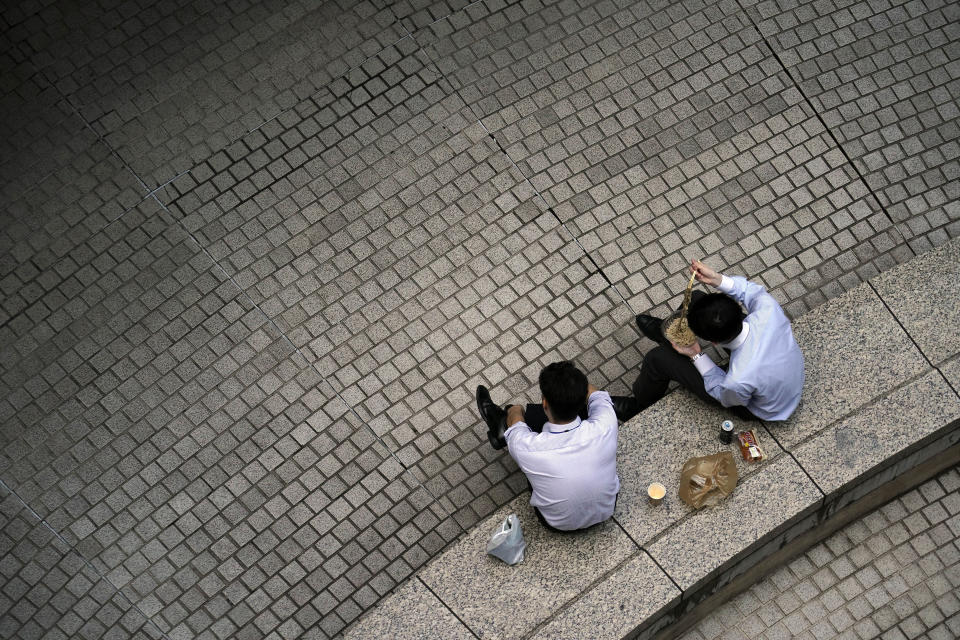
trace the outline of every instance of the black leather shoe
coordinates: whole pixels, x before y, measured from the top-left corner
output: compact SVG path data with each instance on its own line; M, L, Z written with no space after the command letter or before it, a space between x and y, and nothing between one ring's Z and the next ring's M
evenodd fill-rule
M667 341L663 335L661 330L662 320L646 314L641 314L636 316L636 324L644 336L653 341L659 344L667 344Z
M620 422L625 422L639 413L639 405L637 399L631 396L611 396L615 412L617 417Z
M480 414L488 427L488 440L492 447L497 450L505 448L507 444L504 435L506 428L506 411L492 402L488 389L484 386L479 384L476 391L477 405Z

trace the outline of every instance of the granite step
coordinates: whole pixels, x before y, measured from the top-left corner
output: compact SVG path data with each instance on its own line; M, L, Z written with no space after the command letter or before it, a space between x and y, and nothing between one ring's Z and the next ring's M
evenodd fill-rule
M960 240L956 240L885 273L804 315L794 323L796 337L806 357L807 373L803 399L795 415L781 423L739 423L736 428L757 428L768 458L753 465L736 458L741 480L732 496L713 509L694 511L675 496L683 461L727 448L716 440L717 425L730 416L683 391L675 392L621 427L618 464L622 487L613 519L582 534L551 534L537 524L525 493L504 506L455 543L347 631L346 638L417 638L430 636L496 638L581 638L672 637L769 570L864 512L960 461L960 362ZM525 562L511 568L484 553L492 529L510 512L519 515L528 544ZM670 489L663 504L654 508L646 502L645 487L656 479Z

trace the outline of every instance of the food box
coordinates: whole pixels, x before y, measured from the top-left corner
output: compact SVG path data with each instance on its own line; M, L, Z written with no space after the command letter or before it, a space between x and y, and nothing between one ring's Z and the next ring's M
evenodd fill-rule
M759 440L755 430L750 430L738 433L739 446L743 459L749 462L757 462L763 460L765 456L759 444Z

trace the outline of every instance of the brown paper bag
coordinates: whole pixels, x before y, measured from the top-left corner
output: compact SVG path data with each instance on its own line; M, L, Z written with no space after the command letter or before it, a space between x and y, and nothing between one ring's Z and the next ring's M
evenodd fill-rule
M679 491L679 498L689 505L697 509L706 506L715 506L724 498L732 493L738 481L738 473L731 452L725 451L713 455L688 459L682 468Z

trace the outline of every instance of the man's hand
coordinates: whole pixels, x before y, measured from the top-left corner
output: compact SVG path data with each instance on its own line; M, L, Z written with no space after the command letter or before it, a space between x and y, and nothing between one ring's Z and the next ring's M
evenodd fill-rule
M675 350L679 353L687 356L692 357L700 353L701 349L699 343L695 342L689 346L680 346L676 344L671 342L671 344Z
M525 418L523 406L519 405L512 405L507 412L506 422L507 428L511 427L515 423L524 421Z
M698 260L692 260L690 268L691 272L696 272L696 279L703 283L717 288L722 282L722 275L717 272L705 264Z
M591 394L599 390L595 387L595 386L588 382L587 397L588 400Z

